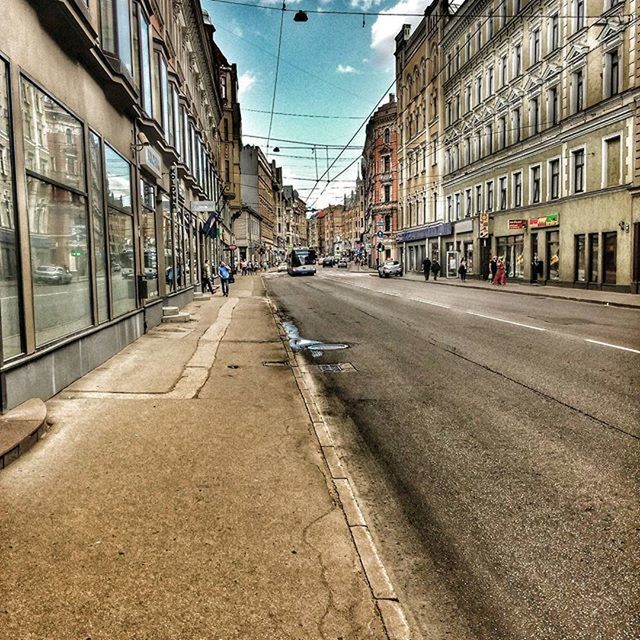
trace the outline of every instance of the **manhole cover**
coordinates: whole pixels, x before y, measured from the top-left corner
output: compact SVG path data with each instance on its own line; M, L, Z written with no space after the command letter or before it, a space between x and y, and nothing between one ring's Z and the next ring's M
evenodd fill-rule
M333 363L329 364L321 364L317 365L319 371L323 373L334 373L353 372L357 371L354 366L350 363Z
M263 361L263 366L272 367L287 367L289 366L289 362L285 360L276 360L272 361Z

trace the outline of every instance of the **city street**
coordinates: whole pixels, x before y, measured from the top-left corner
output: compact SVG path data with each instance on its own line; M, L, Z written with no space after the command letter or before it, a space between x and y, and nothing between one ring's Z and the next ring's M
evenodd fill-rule
M292 278L283 273L267 276L267 291L286 319L295 322L303 338L349 344L349 350L326 353L310 363L351 363L356 371L316 374L324 393L325 414L338 434L342 455L374 531L384 562L416 628L427 638L454 638L462 640L588 639L621 640L637 638L638 568L638 514L640 311L598 305L461 288L323 269L313 278Z

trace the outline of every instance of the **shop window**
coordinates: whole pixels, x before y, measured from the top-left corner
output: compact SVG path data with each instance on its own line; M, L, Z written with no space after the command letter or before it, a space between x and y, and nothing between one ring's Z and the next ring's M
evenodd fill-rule
M580 234L575 236L575 273L574 277L577 282L586 282L587 275L586 268L586 249L585 234Z
M616 284L617 260L617 232L608 232L603 234L603 266L604 272L603 283L608 284Z
M560 258L559 231L552 231L547 233L547 255L549 280L556 281L560 279Z
M504 260L507 277L512 278L524 278L524 235L517 235L515 236L507 236L497 238L497 255Z
M13 143L9 113L9 82L7 65L0 58L0 278L2 286L2 296L0 300L1 333L2 339L2 354L5 360L22 353L21 314L21 306L20 289L18 285L18 257L16 227L12 157Z
M140 183L141 199L140 232L142 243L143 275L147 282L148 286L148 298L153 298L158 296L158 262L156 229L155 225L156 207L155 187L142 179Z
M98 323L105 322L109 318L108 299L107 268L107 255L105 225L102 153L100 138L94 133L90 131L89 138L89 170L91 194L90 198L93 227L96 284L98 312Z
M38 142L28 138L24 140L26 155L32 150L36 156L46 155L48 160L44 168L47 172L40 174L43 164L27 159L27 201L32 270L35 332L35 340L38 347L86 328L92 324L89 261L87 253L87 203L84 175L83 133L81 123L56 102L23 78L21 82L24 102L29 104L31 108L23 110L23 120L30 123L32 131L39 131ZM75 159L74 173L69 172L68 158Z
M105 144L105 162L107 189L110 263L111 269L112 307L114 317L135 309L136 305L135 286L135 273L132 208L131 193L131 169L129 163L112 148Z
M589 282L594 283L599 283L599 234L595 233L589 235L589 252L588 257L589 267L588 271L589 275Z

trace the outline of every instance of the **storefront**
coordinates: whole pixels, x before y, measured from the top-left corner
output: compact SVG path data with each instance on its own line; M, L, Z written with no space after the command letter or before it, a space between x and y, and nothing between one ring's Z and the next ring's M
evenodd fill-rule
M441 251L440 247L442 240L442 236L451 235L453 228L452 223L442 223L431 226L397 233L396 240L398 244L402 244L403 262L406 271L422 271L422 261L428 256L432 262L436 260L440 263Z

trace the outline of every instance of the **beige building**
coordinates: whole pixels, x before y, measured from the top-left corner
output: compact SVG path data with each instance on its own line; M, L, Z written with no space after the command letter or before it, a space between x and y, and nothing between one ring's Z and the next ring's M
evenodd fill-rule
M198 286L205 258L215 262L223 256L225 217L218 163L221 105L213 49L213 29L196 0L130 0L79 2L43 2L36 0L6 0L0 25L0 225L0 314L2 318L2 359L3 409L35 396L45 399L96 366L161 321L163 304L184 306Z
M442 16L434 42L443 68L430 80L427 93L440 96L439 127L427 135L429 145L442 144L442 158L435 158L441 178L443 210L437 236L426 240L430 256L438 256L446 276L455 277L460 260L465 256L470 274L487 277L489 257L496 254L506 261L508 278L593 288L637 289L639 220L633 210L635 117L638 88L636 2L540 1L486 0L464 3L448 19L446 3L431 5L427 11Z

